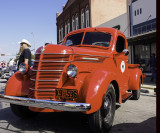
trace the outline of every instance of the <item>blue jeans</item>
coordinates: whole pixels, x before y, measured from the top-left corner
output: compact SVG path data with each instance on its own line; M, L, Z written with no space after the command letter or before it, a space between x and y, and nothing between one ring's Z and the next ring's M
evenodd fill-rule
M156 79L156 71L155 67L151 67L152 77L151 76L151 81L155 81L153 80Z

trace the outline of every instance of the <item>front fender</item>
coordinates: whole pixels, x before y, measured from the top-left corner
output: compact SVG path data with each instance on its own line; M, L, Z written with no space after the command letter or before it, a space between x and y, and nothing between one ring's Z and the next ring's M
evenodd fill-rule
M142 71L138 68L133 68L135 69L130 68L129 71L129 76L130 74L129 81L129 90L139 90L139 82L141 77L144 77L142 75Z
M108 86L111 82L113 79L114 81L114 74L111 73L103 70L97 70L97 71L93 73L86 77L83 84L79 94L81 99L82 102L83 100L83 102L91 104L91 110L90 110L84 113L89 114L95 112L100 109L101 106L103 101L104 96L107 90Z
M29 92L29 90L30 80L24 80L24 76L18 71L13 75L11 76L6 85L5 90L5 95L14 96L27 96Z

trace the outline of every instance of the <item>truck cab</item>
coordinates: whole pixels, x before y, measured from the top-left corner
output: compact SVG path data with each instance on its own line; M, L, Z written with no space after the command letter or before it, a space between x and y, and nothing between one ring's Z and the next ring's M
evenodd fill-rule
M34 66L30 69L27 64L23 63L20 66L19 71L14 74L9 80L6 86L4 95L0 95L0 101L11 103L11 110L18 116L22 118L31 117L38 112L60 112L64 111L81 112L88 115L90 128L93 132L100 133L108 130L112 125L114 119L116 103L120 104L127 99L131 98L135 100L138 100L140 96L140 89L143 77L142 72L139 68L139 64L128 64L128 44L126 38L123 33L118 30L111 28L96 27L94 28L86 28L70 32L64 39L62 45L48 44L38 48L35 54Z

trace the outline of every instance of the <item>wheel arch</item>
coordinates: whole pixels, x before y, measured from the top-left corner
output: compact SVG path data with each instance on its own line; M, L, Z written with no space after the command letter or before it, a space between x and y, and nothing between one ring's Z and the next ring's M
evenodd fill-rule
M116 98L116 102L119 102L119 88L118 84L116 80L114 80L110 83L113 84L115 90Z

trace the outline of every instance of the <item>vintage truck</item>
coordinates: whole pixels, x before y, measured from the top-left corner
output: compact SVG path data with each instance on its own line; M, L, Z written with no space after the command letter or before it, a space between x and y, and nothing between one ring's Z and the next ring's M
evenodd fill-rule
M94 28L86 28L73 31L66 35L62 44L62 45L47 44L38 48L35 54L35 62L31 70L26 63L22 63L19 68L19 71L14 74L9 80L6 85L4 94L0 96L0 101L10 103L11 109L16 115L22 118L27 118L35 116L39 112L60 112L64 111L77 112L81 112L88 115L89 126L93 132L98 133L104 132L110 129L112 125L115 113L116 103L120 104L127 99L131 98L135 100L138 100L140 96L140 90L143 76L138 64L128 64L128 54L129 54L127 41L123 33L118 30L111 28L96 27Z

